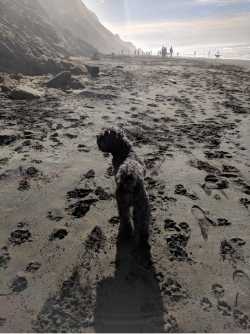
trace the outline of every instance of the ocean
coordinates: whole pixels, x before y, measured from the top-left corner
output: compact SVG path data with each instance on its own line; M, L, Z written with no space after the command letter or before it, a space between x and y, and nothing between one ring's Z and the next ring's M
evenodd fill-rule
M218 45L198 45L179 47L174 47L175 55L186 57L198 57L215 58L216 55L219 55L220 58L227 59L231 59L250 60L250 44L238 44L222 45L216 44Z

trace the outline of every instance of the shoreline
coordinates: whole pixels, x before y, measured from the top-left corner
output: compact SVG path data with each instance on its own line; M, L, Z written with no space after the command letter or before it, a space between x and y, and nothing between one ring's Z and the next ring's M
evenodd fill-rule
M115 56L108 55L104 55L103 58L110 59L118 60L127 59L132 59L137 60L135 59L148 60L146 61L153 60L151 61L158 60L164 62L162 63L173 60L178 61L184 60L185 61L202 61L210 63L214 63L219 65L228 64L226 65L238 66L243 67L247 69L250 69L250 59L227 58L222 58L216 59L218 58L196 57L188 57L176 56L163 58L160 56L155 55L151 56L147 56L147 55L143 56L125 55L113 55Z
M183 57L183 59L202 60L210 62L214 62L220 64L226 63L228 65L238 66L250 69L250 59L246 59L230 58L218 58L220 59L215 58L199 57Z

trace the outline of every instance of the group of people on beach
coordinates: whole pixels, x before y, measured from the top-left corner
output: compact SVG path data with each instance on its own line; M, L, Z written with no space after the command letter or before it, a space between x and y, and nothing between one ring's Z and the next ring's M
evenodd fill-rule
M166 56L170 55L170 57L174 57L173 56L174 51L172 46L170 47L169 52L169 54L167 48L168 47L162 46L162 48L160 52L160 54L162 57L166 57Z
M173 57L174 55L178 57L181 55L179 51L174 53L174 49L172 45L168 49L164 44L158 52L157 55L162 57L163 58L169 57ZM131 56L131 55L138 56L153 56L153 54L154 54L152 50L148 51L144 51L143 49L139 48L135 49L133 53L130 51L121 50L120 55L124 55ZM183 51L182 56L193 57L197 57L198 53L196 50L192 51L193 50L188 50L188 51L184 53ZM221 55L218 49L214 54L213 54L210 49L207 54L208 59L209 58L214 56L215 58L219 58L222 56ZM112 57L114 57L116 53L111 53ZM201 57L204 57L204 53L202 54L201 52Z
M168 56L173 57L174 53L174 50L172 45L169 49L169 53L167 47L163 46L162 46L161 50L158 53L158 55L164 57L164 58ZM139 48L140 49L135 49L134 54L136 56L152 56L153 54L153 52L151 51L146 52Z

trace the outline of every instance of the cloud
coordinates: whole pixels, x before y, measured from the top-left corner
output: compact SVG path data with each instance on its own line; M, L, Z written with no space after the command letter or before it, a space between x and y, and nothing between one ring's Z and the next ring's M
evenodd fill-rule
M243 43L250 44L250 0L154 0L83 0L98 16L103 24L115 33L117 33L124 39L131 41L139 47L148 48L157 48L164 43L173 43L174 45L185 46L197 44L224 44Z
M112 26L107 24L112 31L117 32L124 38L132 41L136 44L142 47L154 48L166 41L170 41L176 45L184 46L185 45L217 43L250 43L250 12L243 15L238 15L229 17L183 20L171 20L158 22L138 23L115 25Z
M250 4L250 0L192 0L192 3L202 6L203 5L209 6L209 5L218 7L219 6L223 7L230 6L233 8L233 6L241 5L245 5Z
M250 3L250 0L193 0L193 2L195 2L199 4L224 4L228 5L233 4L239 4Z

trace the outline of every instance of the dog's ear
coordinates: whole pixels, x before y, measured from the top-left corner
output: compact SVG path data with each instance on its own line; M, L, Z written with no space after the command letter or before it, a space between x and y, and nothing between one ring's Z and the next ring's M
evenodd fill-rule
M125 137L125 133L123 129L121 128L115 128L114 130L116 134L116 136L122 139Z
M113 128L105 128L104 130L103 128L103 133L102 131L103 135L107 135L108 137L111 133L115 132Z

